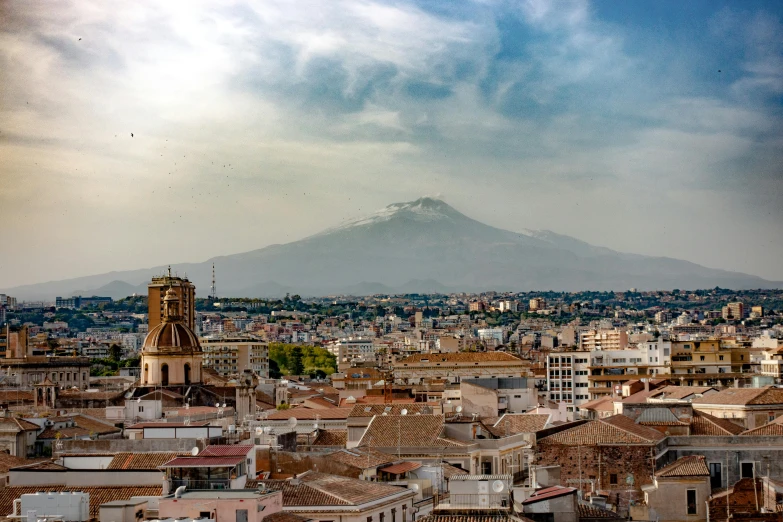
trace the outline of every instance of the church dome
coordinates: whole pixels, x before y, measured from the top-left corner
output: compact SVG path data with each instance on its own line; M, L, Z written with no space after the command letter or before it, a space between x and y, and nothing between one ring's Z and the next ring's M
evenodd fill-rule
M146 337L141 351L148 352L201 352L200 344L194 332L182 322L174 322L164 321L151 330Z
M163 300L164 310L163 321L154 327L147 335L142 348L142 352L149 353L159 352L174 353L186 353L201 352L200 344L196 335L185 323L179 313L179 298L173 289L169 288Z

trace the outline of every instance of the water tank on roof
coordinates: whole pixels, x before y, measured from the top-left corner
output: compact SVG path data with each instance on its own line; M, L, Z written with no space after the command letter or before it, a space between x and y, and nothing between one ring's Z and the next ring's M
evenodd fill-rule
M57 516L66 522L85 522L89 520L89 494L78 492L40 492L32 494L25 494L21 495L21 513L26 513L29 511L35 511L37 518Z

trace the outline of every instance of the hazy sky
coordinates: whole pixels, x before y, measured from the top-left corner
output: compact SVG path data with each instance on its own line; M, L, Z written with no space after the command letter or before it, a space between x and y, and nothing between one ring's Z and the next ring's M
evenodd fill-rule
M0 14L0 287L117 270L204 259L298 239L350 218L423 195L437 195L473 218L508 229L545 228L618 250L675 257L783 281L783 3L776 1L452 1L210 1L2 1Z

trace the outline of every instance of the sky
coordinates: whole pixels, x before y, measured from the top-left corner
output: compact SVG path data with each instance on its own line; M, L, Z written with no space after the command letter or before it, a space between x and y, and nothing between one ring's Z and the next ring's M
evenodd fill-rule
M398 202L436 195L472 218L509 230L547 229L621 251L683 259L783 281L783 4L778 1L660 0L653 2L554 0L304 1L29 1L4 0L0 12L0 288L118 270L191 262L295 240Z

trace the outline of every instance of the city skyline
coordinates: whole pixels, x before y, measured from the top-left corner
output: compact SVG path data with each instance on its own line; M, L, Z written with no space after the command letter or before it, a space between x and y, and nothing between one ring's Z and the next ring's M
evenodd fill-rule
M781 212L781 95L783 88L781 5L774 2L694 2L687 5L528 1L515 3L315 2L310 10L276 4L140 3L129 5L74 2L43 6L10 1L0 6L0 84L0 154L3 158L1 287L179 262L193 262L296 240L394 203L435 194L480 221L506 230L547 229L619 251L684 259L704 265L783 281L783 216Z

